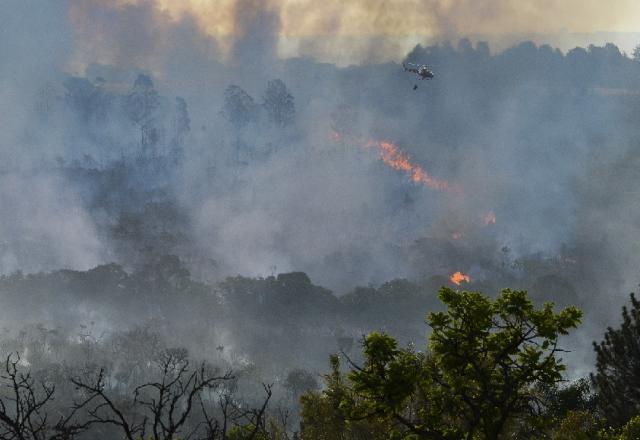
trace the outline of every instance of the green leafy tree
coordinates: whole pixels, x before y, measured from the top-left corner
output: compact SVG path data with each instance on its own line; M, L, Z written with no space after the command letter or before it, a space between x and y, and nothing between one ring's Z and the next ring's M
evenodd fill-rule
M634 416L623 426L617 429L604 426L605 422L602 418L598 418L593 412L585 411L570 411L562 422L557 430L551 435L551 440L636 440L640 439L640 416Z
M594 348L596 352L596 373L592 375L592 380L598 391L600 408L609 422L615 426L622 426L632 417L640 413L640 303L632 293L630 294L631 308L623 307L622 314L622 322L619 328L615 329L609 327L605 333L604 340L599 343L594 343Z
M635 440L640 439L640 414L631 418L625 425L622 429L620 435L614 440Z
M586 440L605 439L608 437L601 427L602 423L592 412L584 410L570 411L560 420L559 426L554 431L551 437L552 440Z
M538 384L552 384L560 381L565 368L558 356L562 350L558 345L560 337L579 324L582 313L573 306L556 313L551 303L536 309L525 291L503 290L495 300L476 292L456 291L443 286L438 295L448 310L428 315L428 322L432 329L428 354L398 347L396 340L385 334L372 332L364 340L364 363L360 366L353 364L342 389L339 407L347 420L371 420L388 427L388 438L435 439L496 439L519 424L530 422L539 414L540 403L534 386Z
M597 396L591 386L589 378L582 378L573 382L559 386L558 384L544 385L539 385L540 393L546 409L546 413L554 418L559 419L564 418L570 411L583 411L589 413L595 413L597 402Z
M533 433L538 434L532 438L539 438L542 434L547 435L554 439L583 439L599 438L595 435L605 426L605 422L597 408L597 395L594 391L588 378L583 378L567 384L538 384L535 389L542 403L543 411L536 428Z
M347 419L341 408L342 400L349 398L350 391L340 371L340 360L336 355L330 357L331 373L324 376L325 388L322 392L313 390L300 397L301 409L300 414L301 418L300 429L301 438L308 440L382 440L388 437L389 428L381 419Z

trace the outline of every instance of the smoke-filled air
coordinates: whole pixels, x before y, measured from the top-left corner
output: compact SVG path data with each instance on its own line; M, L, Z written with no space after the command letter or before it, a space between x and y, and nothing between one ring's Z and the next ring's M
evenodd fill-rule
M640 303L631 294L640 283L640 8L636 0L591 1L495 0L0 0L0 440L357 440L640 439Z

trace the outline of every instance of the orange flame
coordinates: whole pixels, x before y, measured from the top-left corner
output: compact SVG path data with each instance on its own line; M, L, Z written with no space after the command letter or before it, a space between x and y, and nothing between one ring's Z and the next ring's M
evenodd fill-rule
M435 179L431 176L420 166L412 163L408 155L400 151L398 147L390 141L377 141L377 146L379 150L382 161L393 169L400 170L410 175L411 180L415 183L423 184L432 189L441 190L449 189L449 185L447 181Z
M360 144L367 148L377 147L381 160L387 165L396 170L402 171L408 174L412 182L425 185L432 189L439 190L447 190L451 188L447 181L437 179L428 174L421 166L412 163L408 155L400 150L395 144L389 141L383 140L376 141L371 139L367 140L349 138L348 140ZM334 142L340 142L346 140L339 132L332 130L329 134L329 139Z
M496 224L496 217L493 211L490 211L483 216L483 221L486 226Z
M458 271L453 274L449 278L452 283L459 286L463 281L467 283L471 282L471 277L459 271Z

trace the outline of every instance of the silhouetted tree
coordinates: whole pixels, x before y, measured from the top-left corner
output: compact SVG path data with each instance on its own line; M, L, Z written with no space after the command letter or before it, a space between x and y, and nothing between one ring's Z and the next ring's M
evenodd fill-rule
M291 394L294 400L297 401L302 394L306 392L318 389L318 383L314 375L304 369L296 368L289 372L285 381L284 385Z
M596 373L591 376L593 382L597 389L599 396L599 405L605 416L612 423L619 426L625 423L640 412L640 303L634 294L630 294L631 308L623 307L622 312L622 324L616 329L609 327L605 333L604 340L599 343L594 342L594 348L596 352Z
M640 62L640 45L638 45L633 49L632 56L634 61L639 62Z
M17 355L8 355L4 364L4 370L0 377L2 388L0 392L0 438L8 440L72 440L82 433L89 429L93 422L89 420L82 420L77 417L78 413L92 402L93 397L89 396L74 404L66 415L53 410L52 405L55 399L55 385L43 381L37 383L30 371L21 371L20 363L22 359Z
M103 87L103 81L98 81L94 84L85 78L72 77L65 81L64 86L66 90L65 100L70 107L74 110L75 114L82 122L87 123L93 120L101 120L105 118L107 114L107 109L109 102L109 98Z
M268 82L266 91L263 97L263 106L267 112L269 121L279 128L286 127L292 123L295 115L295 110L294 99L287 89L283 81L279 79L276 79Z
M546 413L556 418L561 418L571 411L578 411L595 412L597 401L597 396L591 386L589 379L583 378L563 386L556 384L540 384L539 388L546 408Z
M257 118L257 106L254 100L248 93L238 86L234 85L230 85L225 91L223 107L221 113L226 120L233 126L235 133L235 162L238 163L241 161L243 146L241 137L243 131L249 124Z
M476 51L479 56L483 59L488 59L490 56L490 48L488 43L483 41L480 41L476 43Z
M191 120L189 116L188 107L186 101L180 97L175 97L175 107L174 130L174 141L175 147L181 147L184 140L184 136L190 131L190 124Z
M265 440L273 438L268 435L267 416L267 409L272 396L272 385L263 384L263 388L265 392L266 396L260 406L256 408L250 407L234 398L233 394L229 392L222 393L218 400L219 410L220 414L218 418L212 418L201 400L202 413L205 420L205 436L200 440L251 440L256 439Z
M199 402L203 392L217 387L233 378L230 373L219 375L211 374L203 363L198 369L191 369L185 349L170 349L163 352L157 363L160 374L159 380L148 382L136 387L131 401L123 403L114 399L107 386L107 377L104 370L100 370L95 379L72 378L72 383L99 404L88 411L90 423L116 426L127 440L138 440L152 434L154 440L174 440L182 433Z
M134 83L132 91L127 97L127 108L129 116L134 124L140 129L140 144L144 153L146 153L148 148L156 144L158 140L158 133L154 114L160 105L160 99L158 94L154 87L152 79L147 75L143 74L139 74Z
M230 122L237 132L242 131L249 123L255 119L256 105L254 99L245 91L237 85L230 85L225 91L224 98L224 102L222 111L222 115Z

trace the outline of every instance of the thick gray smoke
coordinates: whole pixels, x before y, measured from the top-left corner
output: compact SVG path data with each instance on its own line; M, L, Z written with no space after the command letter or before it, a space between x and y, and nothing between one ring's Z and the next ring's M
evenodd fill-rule
M18 271L30 272L63 268L90 268L105 261L106 248L99 238L91 216L82 205L76 188L72 188L55 170L53 158L69 152L63 142L64 134L58 130L43 130L38 117L39 112L51 104L56 92L54 85L64 77L62 71L71 54L72 36L66 14L67 2L49 1L11 1L3 3L2 8L12 13L3 13L0 19L0 112L3 128L0 134L0 148L2 175L0 179L0 201L3 213L0 219L0 239L2 243L0 257L3 273Z
M634 238L638 231L637 166L638 65L611 45L563 52L526 42L494 55L484 43L416 47L408 56L411 61L429 63L437 75L432 82L419 82L394 62L340 67L306 58L278 59L277 39L283 24L267 2L237 1L233 20L237 34L227 46L210 38L193 16L172 17L149 2L125 2L114 8L97 1L63 3L10 0L12 13L0 16L0 94L2 175L0 179L0 272L70 269L84 270L112 260L130 270L141 270L152 256L176 253L198 279L215 282L236 274L259 277L287 271L304 271L315 282L343 295L358 285L376 285L397 277L420 281L461 271L470 275L476 287L491 291L508 285L530 288L542 298L585 306L595 334L616 314L626 291L636 286L639 258ZM416 166L450 186L443 191L412 181L402 166L381 161L381 141L390 142ZM278 93L286 111L269 108L269 93Z

